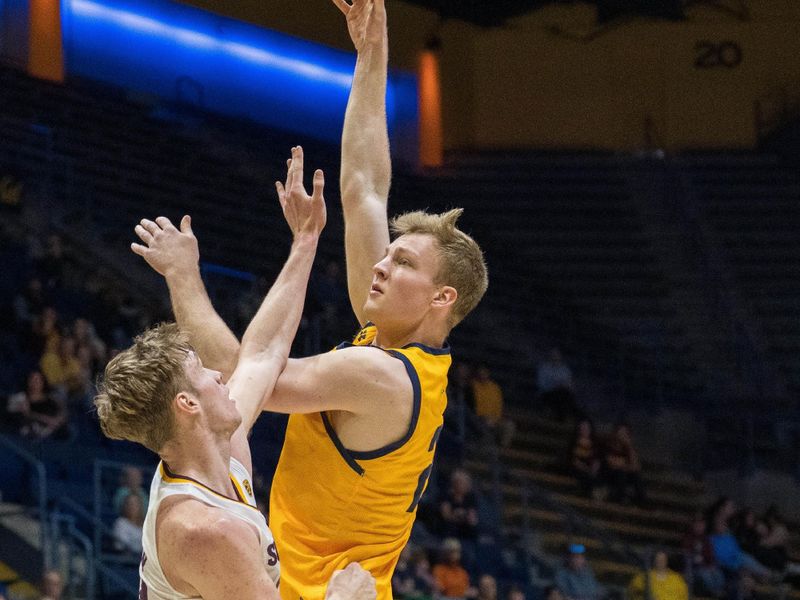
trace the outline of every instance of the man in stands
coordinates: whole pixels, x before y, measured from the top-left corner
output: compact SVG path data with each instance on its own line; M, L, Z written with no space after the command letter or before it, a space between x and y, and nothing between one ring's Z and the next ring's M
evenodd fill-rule
M455 227L461 209L436 216L417 211L393 219L391 228L397 237L391 242L387 210L391 171L385 107L388 60L386 13L383 0L335 0L346 19L358 56L352 91L345 120L342 156L342 197L345 220L347 271L350 302L363 328L354 340L327 354L289 361L272 394L263 404L264 410L291 413L282 454L271 488L270 524L279 539L283 570L281 592L283 600L319 599L332 572L351 561L358 561L376 577L380 598L390 597L392 570L408 538L431 471L446 402L447 374L451 361L446 339L451 329L475 307L488 286L486 268L479 245ZM188 228L181 232L171 229L152 248L148 263L166 277L177 321L186 329L204 362L228 376L239 354L239 342L214 312L199 276L197 241Z
M302 158L291 164L285 190L281 188L279 197L294 239L288 260L243 337L237 363L226 387L219 372L206 367L176 324L164 324L146 332L108 364L95 404L104 433L109 437L139 442L160 455L161 461L151 484L149 509L143 527L140 599L163 600L186 598L254 600L277 599L281 563L270 531L253 495L251 454L246 435L253 420L251 413L271 391L285 363L300 320L305 292L319 237L326 221L321 170L314 175L314 194L309 198L302 185ZM372 577L356 565L331 582L327 597L361 600L375 597ZM139 235L146 241L157 241L161 234L155 228L170 226L159 219L159 224L146 223ZM147 258L150 250L137 244L133 250Z

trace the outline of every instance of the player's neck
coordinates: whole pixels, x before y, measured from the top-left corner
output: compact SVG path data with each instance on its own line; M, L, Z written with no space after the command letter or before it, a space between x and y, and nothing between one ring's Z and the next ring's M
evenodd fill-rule
M410 344L419 344L435 348L440 348L444 346L447 335L444 331L433 331L430 327L423 325L411 330L378 326L374 344L382 348L401 348Z
M160 454L161 458L173 474L191 478L208 487L227 496L234 497L230 476L230 440L206 439L171 440L164 448Z

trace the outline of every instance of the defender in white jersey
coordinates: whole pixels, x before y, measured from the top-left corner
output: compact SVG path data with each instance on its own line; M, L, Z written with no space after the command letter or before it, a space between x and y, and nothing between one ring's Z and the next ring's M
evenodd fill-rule
M251 482L252 464L247 435L259 411L260 399L270 394L284 365L301 316L306 287L321 230L326 222L322 171L315 172L313 196L308 195L302 185L303 151L294 147L285 188L278 183L279 198L294 238L289 258L244 335L235 369L226 386L219 372L204 368L184 333L174 324L163 324L145 332L108 364L95 402L103 431L108 437L139 442L159 455L162 461L154 478L145 526L140 600L173 600L191 598L210 600L278 600L279 572L278 551L264 518L255 508ZM149 244L164 237L194 244L194 269L199 268L195 236L173 236L177 232L167 218L159 217L155 222L143 220L136 230L145 245L133 244L133 250L158 270L158 258L151 255ZM374 581L356 565L331 580L328 597L344 600L375 598ZM180 230L191 233L189 218L184 216ZM204 292L196 298L198 306L210 302Z
M156 525L159 506L164 500L178 496L188 496L210 506L217 507L240 519L257 530L261 558L268 575L277 588L280 580L280 564L275 541L263 515L257 508L255 497L252 492L252 477L247 468L235 459L231 457L230 466L230 478L237 495L235 500L221 495L195 480L172 472L166 464L161 461L154 475L150 488L150 505L143 527L143 553L140 569L140 600L169 600L177 598L191 598L181 594L171 586L166 577L159 561L156 538Z

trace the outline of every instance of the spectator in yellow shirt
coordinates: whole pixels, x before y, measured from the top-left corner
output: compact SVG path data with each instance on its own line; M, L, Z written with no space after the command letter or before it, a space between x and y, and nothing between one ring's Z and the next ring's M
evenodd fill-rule
M646 598L652 598L652 600L688 600L688 587L682 575L668 568L668 557L665 551L657 551L653 560L653 567L648 574L650 594L645 594L645 577L643 573L639 573L634 577L629 586L630 596L636 600L642 600Z
M503 448L510 446L515 432L515 423L504 416L504 401L502 389L497 382L492 379L489 370L485 365L480 365L476 371L471 383L476 415L489 427Z

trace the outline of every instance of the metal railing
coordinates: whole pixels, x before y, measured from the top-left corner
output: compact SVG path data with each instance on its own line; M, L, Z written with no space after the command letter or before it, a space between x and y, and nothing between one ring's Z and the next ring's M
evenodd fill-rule
M40 546L43 558L43 569L50 568L52 561L52 557L49 553L50 543L49 545L50 534L48 530L47 491L47 480L46 469L42 461L38 460L35 456L15 443L5 435L0 435L0 444L16 455L29 465L36 475L38 492L37 505L38 503L37 514L40 524Z
M96 571L93 548L90 539L76 527L76 520L73 516L64 514L58 511L53 511L50 516L50 527L53 535L51 541L51 552L54 557L63 555L65 564L59 569L67 575L67 597L72 599L83 598L90 600L96 599L95 588L95 575ZM83 568L81 569L76 559L80 553L83 559ZM78 581L84 582L82 588L79 594Z

